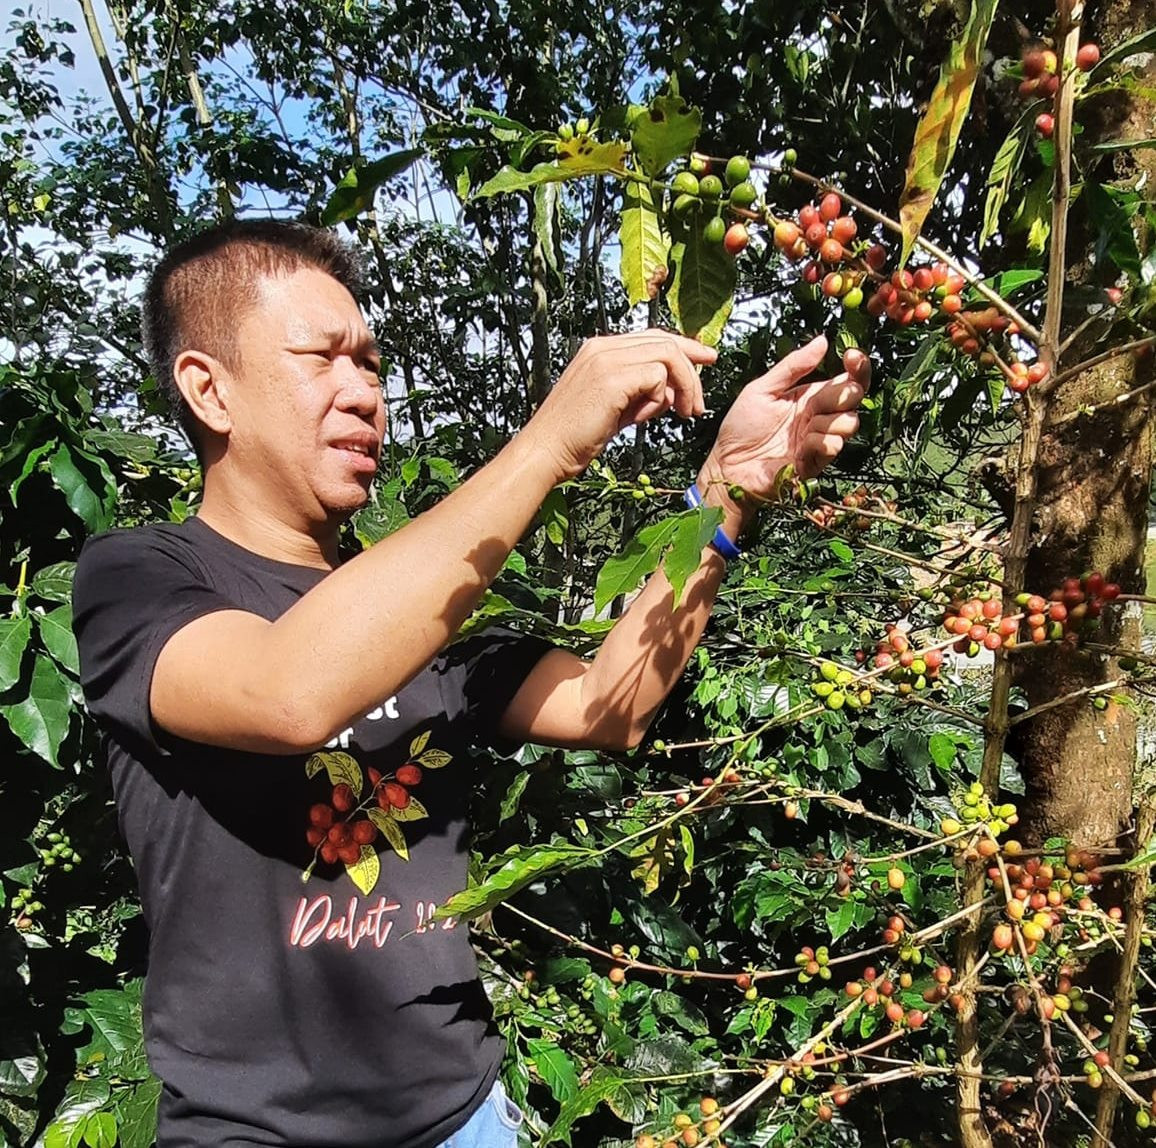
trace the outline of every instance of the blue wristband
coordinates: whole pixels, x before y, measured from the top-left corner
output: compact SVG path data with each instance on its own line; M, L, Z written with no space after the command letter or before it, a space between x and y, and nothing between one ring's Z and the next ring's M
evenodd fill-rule
M711 543L724 559L728 561L741 557L742 551L730 538L725 535L720 525L716 530ZM692 509L699 507L702 503L702 497L695 483L692 483L685 492L685 500L688 507Z

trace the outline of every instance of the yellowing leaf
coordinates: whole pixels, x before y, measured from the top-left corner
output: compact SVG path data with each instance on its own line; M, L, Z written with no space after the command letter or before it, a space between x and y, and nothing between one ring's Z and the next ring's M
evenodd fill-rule
M633 181L627 181L624 188L624 205L621 216L620 233L621 256L620 277L631 305L655 298L667 279L670 239L661 228L650 189L647 185Z
M693 148L701 128L701 112L676 94L657 96L647 108L638 115L631 126L631 140L634 153L643 170L652 177L656 176L674 160L687 155Z
M429 749L420 754L415 760L428 769L440 769L452 762L452 755L443 750Z
M306 760L305 769L308 779L313 777L324 767L331 783L335 786L341 783L348 784L356 796L360 797L363 787L363 778L360 766L352 756L346 753L323 751L312 755Z
M985 45L997 5L997 0L973 0L970 16L960 39L952 44L927 108L917 128L907 170L905 185L900 201L900 218L903 229L902 262L906 261L926 219L954 153L960 131L968 112Z
M415 758L422 752L429 740L432 732L428 730L413 739L410 746L409 753L411 758Z
M429 817L427 809L418 799L411 797L409 803L404 809L392 808L390 813L394 820L401 822L414 821Z
M596 142L590 137L576 137L557 146L558 165L568 176L586 174L608 173L622 169L626 153L626 145L620 141Z
M380 820L373 819L397 855L403 860L409 861L409 854L403 831L396 822L387 817Z
M360 856L357 862L345 866L347 872L354 883L363 894L368 895L376 885L380 874L380 861L376 852L371 845L361 845L360 850Z

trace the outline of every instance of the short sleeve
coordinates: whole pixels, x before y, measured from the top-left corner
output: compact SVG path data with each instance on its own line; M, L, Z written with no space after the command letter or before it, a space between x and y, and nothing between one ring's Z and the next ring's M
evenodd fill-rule
M235 607L210 585L194 556L181 541L152 527L99 535L85 544L78 562L73 590L74 627L79 649L81 681L88 708L100 726L128 748L157 755L167 752L158 742L159 731L152 722L149 699L156 660L168 640L183 627L203 615Z
M549 641L505 628L494 627L455 643L444 655L442 688L448 712L462 712L473 728L479 741L504 751L514 748L497 733L502 716L538 661L555 647ZM452 698L445 696L452 692L459 696Z

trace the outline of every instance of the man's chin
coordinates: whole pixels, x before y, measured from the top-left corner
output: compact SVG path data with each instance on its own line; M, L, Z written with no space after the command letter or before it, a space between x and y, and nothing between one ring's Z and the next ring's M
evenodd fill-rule
M368 483L365 488L359 486L346 486L326 492L321 501L324 509L329 517L344 521L367 505L369 501Z

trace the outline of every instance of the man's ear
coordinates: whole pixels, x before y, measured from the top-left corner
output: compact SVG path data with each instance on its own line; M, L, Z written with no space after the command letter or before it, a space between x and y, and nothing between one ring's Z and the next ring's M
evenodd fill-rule
M173 362L174 380L187 405L198 420L213 434L227 435L232 425L229 407L231 377L223 364L212 356L197 350L181 351Z

